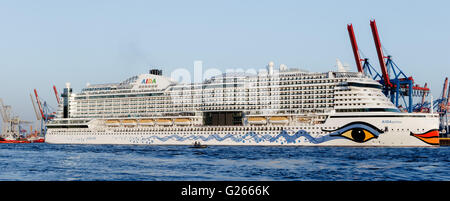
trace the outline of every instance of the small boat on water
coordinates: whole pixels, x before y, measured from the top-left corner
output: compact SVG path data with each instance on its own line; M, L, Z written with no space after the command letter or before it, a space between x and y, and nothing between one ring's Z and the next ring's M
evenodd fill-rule
M12 138L4 138L0 137L0 143L44 143L45 141L45 139L43 138L20 138L16 139Z
M41 138L42 139L30 140L31 143L44 143L45 141L45 139Z
M42 137L31 137L26 139L31 143L44 143L45 141L46 140Z
M31 142L25 139L17 139L1 138L0 136L0 143L29 143Z
M207 145L203 145L199 142L195 141L193 145L194 146L189 147L192 148L207 148L208 146Z

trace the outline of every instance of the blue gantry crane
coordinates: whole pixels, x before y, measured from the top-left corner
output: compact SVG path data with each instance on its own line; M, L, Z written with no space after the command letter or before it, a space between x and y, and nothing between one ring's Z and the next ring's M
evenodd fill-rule
M411 76L407 76L397 65L393 60L391 55L384 56L378 31L375 20L371 20L370 24L379 61L381 69L381 74L374 68L370 64L368 58L362 59L360 57L359 50L356 42L356 38L354 33L352 24L348 24L347 28L348 30L358 71L372 77L373 79L378 81L383 87L383 92L391 101L395 105L400 109L402 109L407 112L413 112L413 96L424 96L428 95L430 89L425 86L421 87L418 85L414 85L414 80ZM362 66L361 62L364 62Z

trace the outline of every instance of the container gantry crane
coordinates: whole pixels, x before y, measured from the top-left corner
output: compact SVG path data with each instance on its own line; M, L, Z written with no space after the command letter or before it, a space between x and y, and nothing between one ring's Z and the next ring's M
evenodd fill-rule
M9 139L7 138L14 139L14 140L23 137L25 137L20 134L24 133L22 128L21 127L22 124L29 124L32 122L22 120L17 116L13 115L12 109L10 105L4 105L3 101L0 97L0 111L2 119L2 130L0 135L2 138Z
M406 112L413 112L413 96L424 96L428 95L430 89L425 86L421 87L418 85L414 85L414 80L411 76L409 77L397 66L390 55L384 56L378 31L375 20L371 20L370 24L380 66L381 70L381 74L376 71L369 63L367 58L361 59L359 54L359 50L356 42L356 38L354 33L352 24L349 24L347 27L358 71L372 77L373 79L378 81L383 87L383 92L391 101L395 105L400 108L403 107L398 99L402 98ZM365 63L361 66L362 60Z
M34 89L35 96L36 98L36 102L38 106L41 118L37 118L40 119L41 123L41 134L44 136L47 130L46 125L47 124L49 120L53 119L55 116L55 112L50 112L50 110L45 100L43 104L42 104L40 100L36 89ZM56 92L56 87L54 87L54 91ZM33 105L34 107L34 102ZM58 98L57 99L58 101Z

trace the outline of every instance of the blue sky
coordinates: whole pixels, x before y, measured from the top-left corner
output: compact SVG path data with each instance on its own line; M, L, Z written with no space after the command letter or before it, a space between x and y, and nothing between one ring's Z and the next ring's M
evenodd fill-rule
M71 82L74 90L78 91L87 84L118 82L134 75L146 72L153 67L163 68L166 74L176 68L192 69L194 60L202 60L204 68L262 68L270 61L274 61L277 67L281 63L317 72L334 70L336 57L350 65L352 70L356 70L346 27L347 23L353 23L359 47L366 57L370 58L374 66L379 67L369 24L369 19L376 19L382 43L388 54L393 55L395 61L409 76L413 76L417 83L428 82L435 97L440 95L444 78L448 76L450 64L450 1L303 1L265 1L261 0L191 1L84 1L41 1L2 0L0 6L0 97L16 111L23 119L34 120L34 114L29 95L36 87L40 96L55 108L57 103L51 89L54 84L60 91L66 82Z

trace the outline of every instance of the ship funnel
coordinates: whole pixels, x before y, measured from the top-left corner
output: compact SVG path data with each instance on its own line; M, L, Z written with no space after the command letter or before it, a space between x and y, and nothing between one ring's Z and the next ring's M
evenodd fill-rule
M150 74L155 75L162 75L162 70L160 69L151 69L149 72Z

